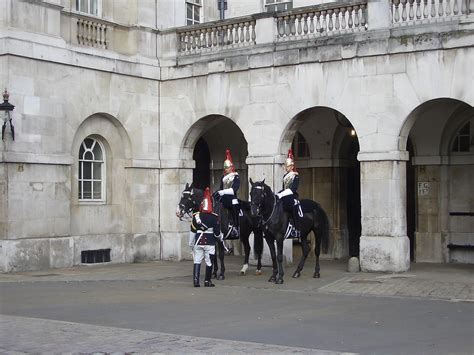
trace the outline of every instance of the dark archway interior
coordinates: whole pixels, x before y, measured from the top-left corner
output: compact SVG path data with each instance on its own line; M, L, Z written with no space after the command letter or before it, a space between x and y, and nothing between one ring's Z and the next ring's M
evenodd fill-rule
M193 170L193 182L195 187L200 189L204 189L210 186L211 179L210 168L209 170L211 160L209 148L207 143L201 136L197 142L194 149L193 154L193 159L196 163L196 166Z
M357 155L359 151L359 145L358 140L354 138L351 142L349 147L348 156L349 160L354 164L347 168L347 198L346 202L347 214L347 223L349 238L349 256L359 256L359 251L361 231L361 209L360 186L360 163L357 159Z
M415 188L415 169L412 163L412 158L414 155L414 150L413 145L409 137L407 143L407 150L409 153L409 159L406 166L406 199L407 203L406 207L407 229L407 235L409 239L410 243L410 259L412 262L415 261L415 230L416 226L415 222L416 218L416 211Z

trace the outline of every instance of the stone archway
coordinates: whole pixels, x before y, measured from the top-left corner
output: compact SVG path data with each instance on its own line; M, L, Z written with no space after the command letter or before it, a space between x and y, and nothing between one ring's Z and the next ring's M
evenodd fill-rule
M407 210L407 221L411 217L415 219L414 244L415 262L474 262L474 253L468 248L474 244L474 207L470 196L474 193L470 177L474 172L474 108L463 101L446 98L439 98L422 103L409 114L402 129L400 146L408 150L411 142L413 155L409 164L413 165L414 178L410 187L407 179L407 192L411 189L414 196L407 195L407 205L410 198L415 201L413 211ZM464 143L458 146L456 139L462 136Z
M340 258L358 254L358 244L361 232L360 218L361 214L360 199L360 167L357 158L359 147L357 135L354 128L345 115L334 109L327 107L313 107L297 114L288 124L281 140L280 151L283 156L292 145L300 178L300 185L299 190L300 198L310 198L320 203L327 213L331 222L330 257ZM293 252L298 253L299 248L295 248ZM281 180L277 180L277 190Z

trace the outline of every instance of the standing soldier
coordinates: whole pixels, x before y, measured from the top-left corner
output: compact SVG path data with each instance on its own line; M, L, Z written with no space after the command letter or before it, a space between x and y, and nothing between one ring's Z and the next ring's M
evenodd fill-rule
M301 221L303 214L298 197L297 191L299 183L299 176L295 166L292 149L290 147L285 164L286 173L283 177L283 188L277 195L282 201L284 210L292 215L294 225L291 229L290 236L294 238L299 238L301 233L300 231Z
M211 282L212 264L211 258L215 255L215 249L216 239L222 239L218 217L215 213L212 212L212 203L211 201L209 188L208 186L205 190L203 199L200 205L200 210L193 215L189 237L189 245L193 253L194 266L193 273L193 281L194 287L200 287L200 271L201 263L204 257L206 266L204 286L207 287L214 287L215 285Z
M224 171L223 177L221 179L220 189L214 193L214 197L218 198L222 201L223 205L228 211L231 218L229 225L228 231L224 239L231 237L231 239L239 239L239 218L240 208L237 193L240 186L240 179L239 175L235 170L230 153L229 149L227 149L223 167Z

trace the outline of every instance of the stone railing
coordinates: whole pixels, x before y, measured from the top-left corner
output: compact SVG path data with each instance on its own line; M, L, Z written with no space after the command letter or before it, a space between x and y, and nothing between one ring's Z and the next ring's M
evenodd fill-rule
M254 18L250 17L246 17L192 26L181 29L178 29L179 50L180 54L193 54L207 52L224 49L240 48L256 44L256 22Z
M96 19L77 17L77 36L78 44L93 47L107 49L109 44L108 36L109 29L107 23Z
M454 18L469 14L470 10L470 4L471 0L391 0L392 21L394 26L399 26L417 24L429 23L447 21Z
M277 27L277 41L294 40L324 36L327 36L364 31L367 29L367 1L359 1L355 2L329 4L298 9L276 15Z

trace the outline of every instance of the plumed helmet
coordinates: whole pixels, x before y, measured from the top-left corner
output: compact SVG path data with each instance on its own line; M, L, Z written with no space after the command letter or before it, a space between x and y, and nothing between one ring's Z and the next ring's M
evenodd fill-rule
M203 199L200 205L200 212L209 213L213 212L212 205L211 197L209 187L206 187L205 191L204 192Z
M231 168L233 173L235 171L234 166L232 161L232 157L231 157L229 149L227 149L225 155L226 153L225 158L223 168L224 166L224 172L227 169Z
M285 166L288 167L293 166L293 170L296 170L294 159L293 153L291 147L288 151L288 153L287 157L285 161Z

